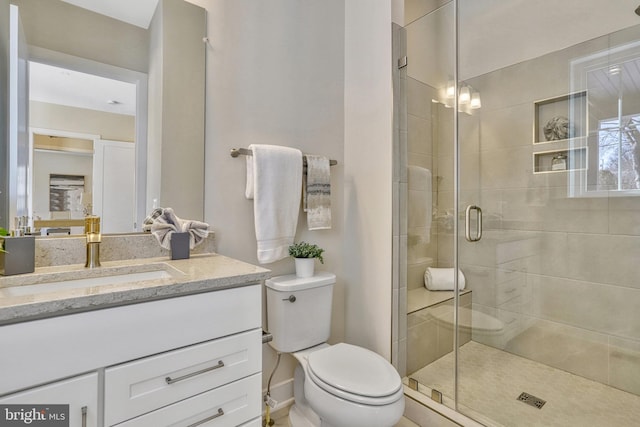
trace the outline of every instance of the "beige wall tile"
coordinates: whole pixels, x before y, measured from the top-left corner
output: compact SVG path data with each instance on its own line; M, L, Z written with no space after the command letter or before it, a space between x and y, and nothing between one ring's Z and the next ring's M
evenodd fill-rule
M568 251L566 255L568 276L577 279L601 283L640 288L637 272L638 264L640 257L640 242L637 237L629 236L596 235L595 234L568 234Z
M635 321L640 305L640 290L624 287L605 285L597 283L544 276L530 275L528 279L532 285L535 298L534 314L538 317L602 333L615 335L640 340L640 323Z
M636 197L609 197L609 232L612 234L619 234L640 236L640 215L637 214L640 212L640 198Z
M636 394L640 394L640 371L638 368L640 365L640 341L624 340L613 336L610 340L609 367L609 381L611 386Z
M608 380L608 339L606 335L596 333L579 328L575 328L557 323L540 320L536 320L532 325L507 343L505 350L529 359L606 384Z

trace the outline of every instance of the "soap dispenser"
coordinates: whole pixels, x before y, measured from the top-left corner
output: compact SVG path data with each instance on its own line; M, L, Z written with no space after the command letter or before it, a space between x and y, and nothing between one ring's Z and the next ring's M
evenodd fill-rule
M560 171L567 170L567 158L565 154L564 153L560 153L558 154L552 158L551 165L551 170L554 171Z

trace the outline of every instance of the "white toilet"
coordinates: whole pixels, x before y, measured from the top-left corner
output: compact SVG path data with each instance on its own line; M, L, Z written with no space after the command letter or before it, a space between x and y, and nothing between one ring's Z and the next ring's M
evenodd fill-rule
M292 353L299 363L295 371L294 384L295 404L290 408L289 416L291 427L390 427L396 424L404 412L404 397L401 379L394 367L378 354L357 346L341 343L332 346L324 342L329 338L330 330L333 286L336 278L334 274L321 272L310 278L299 278L293 275L275 277L266 281L268 328L273 337L270 344L277 352Z

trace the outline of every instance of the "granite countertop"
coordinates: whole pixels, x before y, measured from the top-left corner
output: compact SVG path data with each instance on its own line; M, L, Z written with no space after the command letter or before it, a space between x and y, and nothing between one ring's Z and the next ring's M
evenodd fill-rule
M213 253L193 254L189 259L172 261L167 256L161 257L103 262L101 267L89 269L80 264L36 268L35 273L0 277L0 325L117 306L191 294L232 288L256 283L269 277L269 270ZM112 284L91 284L72 288L66 283L63 287L52 282L86 279L99 281L100 277L117 276L158 271L162 277Z

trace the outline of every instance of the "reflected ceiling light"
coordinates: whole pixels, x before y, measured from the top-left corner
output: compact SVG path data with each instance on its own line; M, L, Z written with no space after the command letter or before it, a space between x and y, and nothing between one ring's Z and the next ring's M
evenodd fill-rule
M609 69L609 74L612 76L618 75L620 73L621 69L619 65L611 65Z
M460 90L459 99L459 103L463 105L469 103L471 98L469 87L465 86L463 86Z
M479 92L474 91L471 95L470 104L471 109L476 109L481 108L481 101Z
M454 97L455 93L455 83L453 80L449 80L447 83L446 90L446 97L450 99Z

